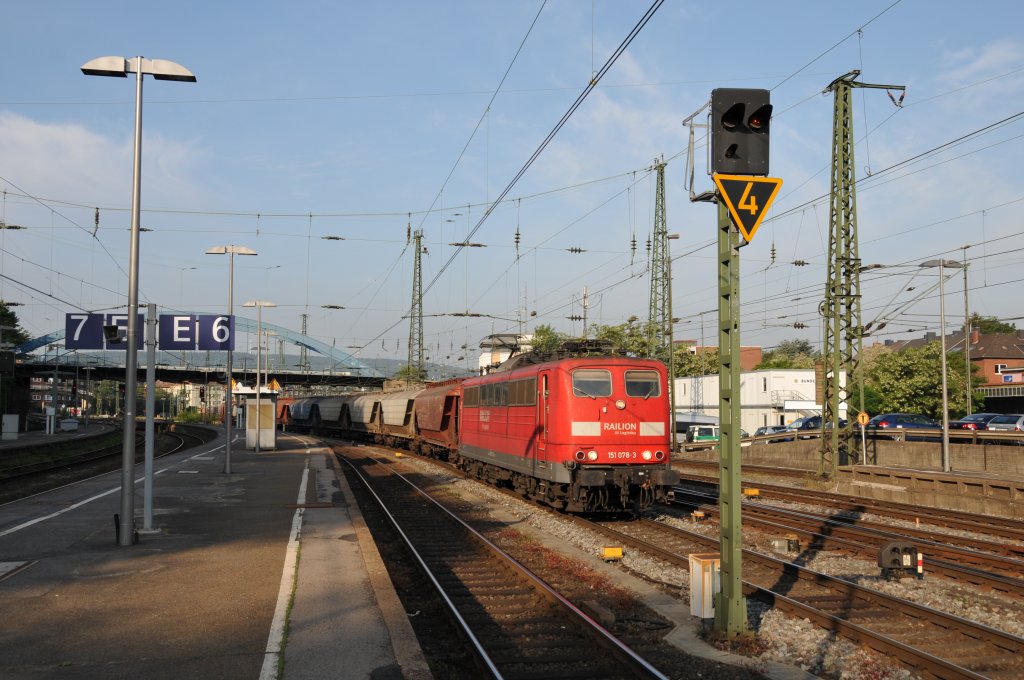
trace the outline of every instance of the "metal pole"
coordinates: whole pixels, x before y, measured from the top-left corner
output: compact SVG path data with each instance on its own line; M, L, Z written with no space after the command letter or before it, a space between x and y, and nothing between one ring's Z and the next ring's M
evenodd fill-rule
M92 395L91 386L91 371L94 369L90 366L88 366L83 369L86 373L86 378L85 391L87 395L93 396L93 402L95 405L96 401L94 395ZM84 421L85 427L87 430L89 426L89 415L90 409L88 396L85 399Z
M58 402L58 389L57 391L59 348L53 346L55 352L54 361L54 368L51 389L51 400L53 412L53 416L50 420L48 434L57 434Z
M233 353L232 349L234 341L232 336L227 353L226 370L225 412L226 436L224 474L231 474L233 407L233 364ZM228 307L228 320L230 332L234 334L233 321L233 261L234 253L229 251Z
M940 258L939 263L940 320L941 360L942 418L942 467L944 472L950 472L949 443L949 427L948 404L946 347L945 332L944 297L944 287L943 283L944 273L944 260Z
M672 279L671 240L678 238L678 234L666 235L665 247L667 288L668 326L667 332L668 348L668 361L670 396L670 413L669 425L671 432L671 449L668 468L671 468L671 457L676 451L678 442L675 422L676 406L674 347L674 334L672 288Z
M155 378L157 313L155 303L148 303L147 311L146 355L147 359L146 376L146 398L144 469L144 518L143 531L152 533L153 503L154 426L155 406Z
M966 246L963 251L963 259L962 263L963 273L964 307L964 345L965 367L966 403L966 414L969 415L973 413L972 395L970 345L971 341L970 320L968 305L968 278L966 256Z
M720 439L719 445L720 467L720 492L719 496L721 580L721 591L716 597L714 630L731 637L748 633L747 608L743 591L742 564L740 408L739 270L738 229L732 224L724 199L718 198L718 270L720 366L719 371Z
M257 352L256 375L256 420L255 424L256 428L255 453L260 453L260 428L261 426L260 417L261 367L261 360L262 356L261 347L261 317L262 305L257 303Z
M129 546L134 542L134 468L136 423L135 419L137 383L137 339L139 244L140 222L141 166L143 72L142 57L138 56L135 70L137 90L136 96L133 181L129 265L128 316L127 321L125 383L125 398L123 424L122 472L119 535L118 545Z

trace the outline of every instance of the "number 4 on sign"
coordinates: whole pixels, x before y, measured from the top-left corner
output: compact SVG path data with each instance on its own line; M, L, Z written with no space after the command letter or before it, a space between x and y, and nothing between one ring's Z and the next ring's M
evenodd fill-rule
M713 179L734 221L747 242L751 241L768 209L782 185L782 180L778 178L714 174Z

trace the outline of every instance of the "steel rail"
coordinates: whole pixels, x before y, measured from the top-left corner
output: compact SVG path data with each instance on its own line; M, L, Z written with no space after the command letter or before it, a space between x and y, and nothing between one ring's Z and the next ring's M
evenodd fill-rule
M854 597L898 613L912 620L930 622L946 631L960 631L970 639L983 641L1006 651L1006 659L1015 659L1024 649L1024 639L939 611L868 589L840 579L749 550L743 549L744 563L768 568L775 578L788 575L838 592L845 602ZM905 664L927 673L931 677L947 680L967 678L976 679L989 677L940 658L819 608L744 579L745 593L794 614L807 617L820 627L839 633L884 654L892 655ZM576 523L642 551L654 553L671 563L689 569L689 558L657 545L652 541L639 538L604 524L575 518ZM641 520L640 526L660 533L679 536L702 547L718 547L718 539L648 520Z
M462 528L478 542L533 585L534 589L547 599L571 614L600 645L607 649L634 674L640 677L667 680L667 677L528 569L399 472L389 468L389 472L434 506L443 515ZM358 468L344 456L339 456L358 477L402 538L412 555L432 584L472 646L475 653L494 678L503 677L495 663L431 569L397 519Z

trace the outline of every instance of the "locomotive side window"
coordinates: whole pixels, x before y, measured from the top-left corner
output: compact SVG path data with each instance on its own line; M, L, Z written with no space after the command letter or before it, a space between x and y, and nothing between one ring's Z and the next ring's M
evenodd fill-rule
M573 395L593 398L611 396L612 390L611 371L600 369L580 369L572 372Z
M480 404L480 388L476 386L472 387L467 387L464 392L463 405L465 407L478 407Z
M536 377L522 379L509 382L509 395L508 406L531 406L536 404Z
M509 385L507 382L486 384L479 387L480 395L478 405L485 407L499 407L508 405ZM467 402L467 406L471 405Z
M627 370L625 373L625 388L627 396L645 398L660 396L660 383L657 371L649 370Z

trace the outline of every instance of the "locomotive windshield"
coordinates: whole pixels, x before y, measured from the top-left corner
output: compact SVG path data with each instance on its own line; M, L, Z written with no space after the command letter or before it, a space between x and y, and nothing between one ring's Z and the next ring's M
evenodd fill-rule
M612 392L612 383L610 371L601 369L580 369L572 372L573 395L593 398L610 396Z
M657 372L652 370L627 370L625 373L625 388L627 396L645 398L660 396L660 387L659 376Z

